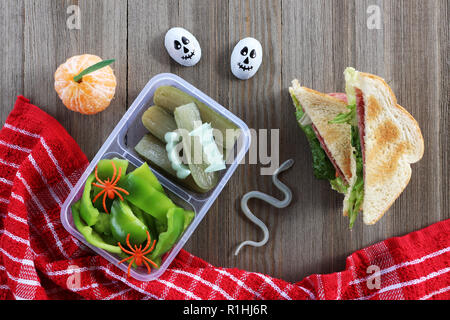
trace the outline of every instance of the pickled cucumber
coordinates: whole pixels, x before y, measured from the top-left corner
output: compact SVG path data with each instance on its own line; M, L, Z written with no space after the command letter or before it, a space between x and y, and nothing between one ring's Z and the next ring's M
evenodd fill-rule
M177 130L177 126L172 114L170 114L164 109L156 105L149 108L142 116L142 123L149 131L151 133L160 140L164 142L164 136L167 132L171 132Z
M176 108L174 112L175 121L179 129L183 129L179 132L182 136L184 154L188 162L189 168L191 172L191 175L197 185L201 188L207 190L211 189L217 184L219 175L218 172L204 172L209 165L204 159L206 159L198 136L189 136L189 132L190 132L201 125L202 121L199 110L195 103L190 103Z
M228 151L234 147L235 142L239 135L238 127L229 120L220 115L209 107L203 103L186 93L172 86L160 86L155 92L153 99L155 104L165 109L171 113L173 113L177 107L191 103L195 103L201 115L201 119L205 122L210 123L213 128L219 130L223 139L216 139L218 146L226 150L225 154L228 155ZM234 133L230 134L231 130L227 137L227 129L234 129Z
M204 193L210 190L208 189L203 189L198 186L193 180L192 176L189 176L185 179L181 180L176 177L176 172L172 169L171 164L168 158L165 146L160 140L151 134L146 134L135 147L136 152L142 157L151 165L161 170L170 176L170 178L175 178L177 182L181 184L187 188L199 193Z

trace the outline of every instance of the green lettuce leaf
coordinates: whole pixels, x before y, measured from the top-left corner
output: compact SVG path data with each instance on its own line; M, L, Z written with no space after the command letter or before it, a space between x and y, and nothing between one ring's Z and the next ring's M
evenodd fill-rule
M350 111L346 113L340 113L332 120L328 122L331 124L338 124L347 123L353 126L357 126L356 119L356 104L352 104L354 105L348 105L347 107Z
M352 126L352 145L354 148L354 154L356 162L356 179L355 183L352 188L348 201L348 205L349 225L350 229L352 229L355 221L363 203L364 197L364 191L363 168L363 163L361 147L359 134L357 126Z
M331 180L330 181L330 182L332 189L340 193L344 194L347 192L348 186L344 180L340 177L336 177L335 179Z
M335 169L324 150L323 150L317 137L311 125L307 125L303 126L299 124L300 127L304 132L307 138L311 150L313 162L313 169L314 175L317 179L324 180L331 180L335 179ZM304 115L304 112L299 102L294 95L291 95L293 101L296 108L296 118L298 122Z

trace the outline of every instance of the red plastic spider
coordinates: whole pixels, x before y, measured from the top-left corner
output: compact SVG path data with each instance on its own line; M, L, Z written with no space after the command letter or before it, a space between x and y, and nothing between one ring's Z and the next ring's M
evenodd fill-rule
M95 183L91 184L102 189L104 189L96 195L93 200L94 203L103 193L103 207L106 213L109 213L106 206L106 197L108 196L109 199L114 199L117 194L121 201L125 200L119 192L119 191L129 195L128 191L122 188L116 186L121 176L122 167L119 167L119 172L116 178L117 169L113 161L111 161L112 166L114 171L112 177L107 179L103 181L98 177L98 166L96 166L95 171L95 177L99 184Z
M130 269L134 261L138 267L144 264L147 268L149 274L151 272L151 268L147 262L151 263L157 269L157 264L145 256L147 254L151 252L154 248L156 241L157 240L153 240L152 246L149 248L151 242L151 238L149 233L147 230L147 242L146 246L142 250L142 244L138 248L137 245L132 246L129 241L130 234L127 235L126 242L131 251L127 250L128 249L123 248L120 242L118 244L122 251L126 253L131 255L131 256L120 261L119 264L128 260L131 259L129 263L127 276L129 277L130 273Z

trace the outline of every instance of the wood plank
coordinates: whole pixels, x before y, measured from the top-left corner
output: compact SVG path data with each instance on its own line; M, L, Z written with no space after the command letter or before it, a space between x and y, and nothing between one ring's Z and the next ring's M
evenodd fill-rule
M449 26L449 5L448 1L443 0L438 2L436 9L438 11L437 18L435 22L435 27L438 34L438 40L436 44L438 48L438 57L437 66L439 73L440 85L438 94L440 115L439 128L440 128L439 141L440 151L439 155L440 163L440 169L439 174L441 178L441 182L439 186L441 192L440 203L440 215L439 220L450 219L450 185L449 153L450 149L449 140L449 115L450 93L450 64L448 63L449 55L449 45L450 41Z
M259 70L254 77L246 81L238 80L232 75L230 81L230 108L253 129L257 130L270 128L279 129L282 116L281 93L281 60L282 56L281 1L229 1L229 53L239 40L246 37L254 37L260 41L263 49L263 62ZM282 240L284 232L282 222L285 218L285 210L278 210L261 201L249 201L252 212L268 225L270 232L270 239L266 246L262 248L245 247L236 258L233 253L239 243L245 240L260 241L263 236L261 231L245 217L240 208L240 200L244 193L253 190L260 190L280 197L280 192L272 185L270 176L260 176L260 167L267 167L248 163L250 159L246 156L246 164L240 168L224 191L234 202L234 207L221 212L222 217L226 214L227 239L229 250L227 258L223 263L227 266L233 266L280 276L282 272L280 266L283 262ZM285 155L289 148L284 147L283 142L275 147L281 149L281 161L287 160L292 155ZM258 140L253 139L252 148L257 146Z
M156 74L166 72L171 72L170 62L170 58L166 52L164 45L164 36L170 25L175 25L178 18L178 1L174 0L142 1L133 0L128 2L128 68L127 73L128 77L128 81L127 85L128 91L127 97L128 101L127 105L130 106L147 82Z
M24 6L22 2L13 0L0 1L0 43L5 44L0 46L0 61L3 71L0 76L0 97L1 101L0 114L0 123L4 123L9 113L13 108L17 95L23 94L23 27L24 23L23 10Z
M79 144L89 159L94 156L126 109L126 73L127 59L126 44L127 14L126 1L121 0L101 1L57 1L45 0L41 1L25 0L25 27L24 31L25 53L24 91L27 98L53 116L63 125ZM86 116L67 110L58 97L54 89L54 73L59 65L71 56L86 53L95 54L105 59L114 57L117 61L112 65L118 82L115 98L106 110L96 115ZM81 11L81 30L69 30L66 25L66 21L70 16L66 13L68 6L78 3Z

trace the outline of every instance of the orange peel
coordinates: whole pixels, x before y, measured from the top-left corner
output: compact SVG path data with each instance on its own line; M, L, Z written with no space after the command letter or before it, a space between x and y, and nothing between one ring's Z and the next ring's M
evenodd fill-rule
M109 65L83 76L80 82L74 81L74 77L87 68L103 60L95 55L85 54L71 57L64 63L59 66L54 75L55 81L55 90L65 106L70 110L89 115L97 113L107 108L110 104L115 94L116 84L116 78L112 69Z

